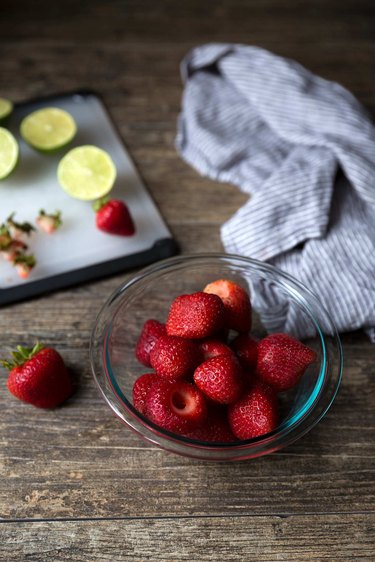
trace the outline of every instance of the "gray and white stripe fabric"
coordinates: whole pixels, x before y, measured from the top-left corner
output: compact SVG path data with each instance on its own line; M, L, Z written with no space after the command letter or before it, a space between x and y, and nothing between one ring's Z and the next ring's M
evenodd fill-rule
M285 59L257 47L226 44L209 44L197 48L190 52L182 63L182 73L185 86L176 142L182 157L202 174L219 181L232 183L251 196L247 202L221 229L222 240L226 251L269 262L297 278L319 296L334 319L340 332L363 327L375 342L375 129L365 110L351 93L338 84L316 76L294 61ZM292 311L284 308L285 312L277 328L295 333L300 337L309 336L308 329Z

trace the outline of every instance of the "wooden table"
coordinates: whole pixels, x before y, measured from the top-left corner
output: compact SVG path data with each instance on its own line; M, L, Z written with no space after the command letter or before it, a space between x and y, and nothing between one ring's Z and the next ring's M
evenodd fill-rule
M344 561L375 560L374 449L375 369L374 348L361 333L343 335L345 370L341 390L332 410L317 427L297 443L273 455L252 462L211 464L174 456L145 444L117 421L99 397L89 369L88 342L95 315L105 299L128 276L124 274L1 309L0 318L2 353L17 344L29 344L38 338L60 350L69 366L79 375L79 391L61 410L42 411L14 400L7 392L5 372L0 373L0 561L15 561L154 561ZM179 61L192 46L209 41L229 41L255 44L293 58L327 78L342 82L375 114L374 58L375 54L374 3L370 0L310 0L304 3L282 0L172 1L142 0L114 1L82 0L48 1L2 0L0 7L0 94L15 100L87 86L102 92L140 171L184 253L221 250L219 227L246 199L236 188L202 179L177 156L173 145L181 95Z

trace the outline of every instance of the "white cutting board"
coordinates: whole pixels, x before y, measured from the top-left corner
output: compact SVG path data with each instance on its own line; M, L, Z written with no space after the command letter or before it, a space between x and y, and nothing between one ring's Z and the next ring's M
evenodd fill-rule
M19 278L13 266L0 258L0 303L15 300L81 281L148 263L174 253L175 249L170 232L140 178L101 100L95 93L83 91L73 94L56 96L50 99L20 104L15 109L7 126L16 137L20 145L20 161L17 168L10 177L0 182L0 222L4 221L12 212L16 212L15 219L18 223L27 221L35 225L35 220L41 208L47 212L62 211L63 226L51 236L39 231L31 235L28 243L30 252L35 254L38 263L26 281ZM110 196L126 201L136 226L136 234L131 237L114 236L99 231L95 225L95 215L90 202L76 200L67 195L59 185L56 174L58 162L71 148L88 144L96 145L110 154L117 168L117 178ZM54 154L42 154L29 147L20 137L19 126L24 116L37 109L51 106L66 109L74 118L78 127L77 135L71 144Z

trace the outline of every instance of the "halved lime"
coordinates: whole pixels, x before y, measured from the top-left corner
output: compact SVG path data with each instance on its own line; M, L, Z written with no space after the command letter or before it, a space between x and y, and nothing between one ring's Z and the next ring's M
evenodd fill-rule
M60 185L70 196L82 200L92 200L97 199L105 195L112 189L116 176L116 168L113 161L107 152L95 146L89 145L84 145L71 150L63 157L58 166L57 174Z
M62 147L69 143L75 136L77 129L76 123L71 115L67 112L59 108L50 107L35 111L23 119L20 128L20 132L25 141L33 147L42 151L51 151Z
M6 99L0 97L0 120L4 119L12 112L13 108L13 103L10 101Z
M0 180L6 178L14 169L18 161L19 151L19 147L17 142L13 135L7 129L0 127Z

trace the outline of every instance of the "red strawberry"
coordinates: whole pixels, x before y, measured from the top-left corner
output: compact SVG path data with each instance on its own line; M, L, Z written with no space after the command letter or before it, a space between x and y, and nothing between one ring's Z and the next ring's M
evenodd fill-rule
M242 380L242 371L239 363L235 356L233 354L214 357L201 363L194 373L194 379L195 383L202 391L207 396L214 401L223 404L229 404L238 400L243 387Z
M242 287L230 280L221 279L208 284L204 289L205 293L217 295L221 298L225 306L227 313L227 326L230 328L239 332L247 332L251 329L252 312L250 299L248 294Z
M236 441L238 439L233 434L231 430L225 414L224 416L214 415L209 417L204 425L186 434L186 437L196 440L206 442L214 442L223 443Z
M132 236L135 232L135 228L129 209L123 201L113 199L108 201L108 198L104 198L94 203L94 209L96 212L96 225L98 229L110 234L126 236Z
M255 369L257 363L258 347L258 340L253 337L246 334L240 334L235 338L231 344L232 349L234 350L243 368L251 371Z
M151 366L155 369L156 373L162 377L169 379L174 379L181 378L193 373L194 369L200 363L200 354L198 348L195 343L189 340L175 336L161 335L150 352L150 358Z
M22 279L28 278L32 270L36 264L36 260L34 255L27 255L23 253L17 253L13 260L13 264L14 264L18 274Z
M193 429L201 425L205 422L207 414L207 407L204 395L192 384L182 381L175 381L171 382L166 380L160 379L151 386L146 399L146 414L149 419L161 427L170 431L178 433L184 433Z
M166 325L167 334L187 338L199 339L210 337L224 328L225 318L225 309L223 303L220 298L215 295L209 295L203 292L198 292L188 295L182 295L176 298L171 305Z
M248 392L237 402L229 406L228 413L228 418L231 429L235 436L239 439L249 439L263 435L272 431L277 427L278 421L278 410L277 397L273 390L269 386L262 382L256 382Z
M264 338L258 345L257 373L260 378L271 386L278 392L288 390L297 384L308 366L314 362L317 356L315 352L288 334L279 333L277 334L272 334Z
M132 393L133 397L133 405L141 414L145 414L146 405L146 400L149 392L151 388L156 381L160 380L159 376L153 373L148 374L144 374L137 378L134 384Z
M48 234L51 234L57 230L62 224L61 216L61 212L57 211L52 214L47 214L44 210L40 210L36 222L41 229Z
M143 327L139 338L136 347L135 353L137 358L139 362L146 366L151 367L150 358L150 353L160 336L166 335L165 325L158 321L153 319L151 319L146 321Z
M18 346L16 352L12 352L13 362L3 361L0 363L10 370L7 385L10 392L19 399L40 408L53 408L59 405L67 399L73 393L73 387L72 382L63 360L59 353L55 350L51 348L44 348L42 344L37 344L32 348L25 348Z
M198 345L201 353L202 361L205 361L214 357L222 355L233 355L233 351L227 345L220 341L215 339L210 339L200 342Z

